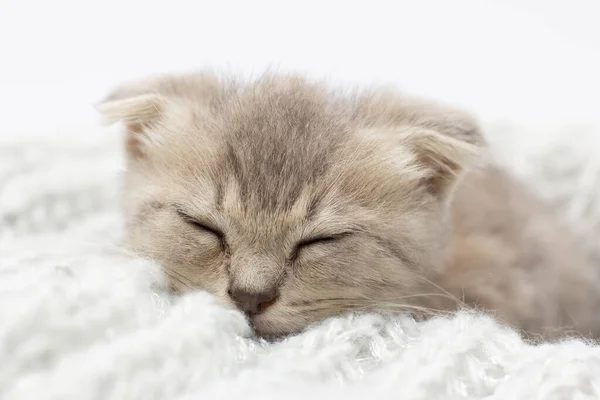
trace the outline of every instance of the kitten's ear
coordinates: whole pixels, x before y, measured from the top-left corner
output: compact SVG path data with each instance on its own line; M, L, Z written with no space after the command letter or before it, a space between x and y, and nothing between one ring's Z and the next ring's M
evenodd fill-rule
M156 130L174 116L185 112L185 107L177 101L158 94L133 94L129 96L125 93L117 91L98 104L97 109L108 123L114 123L121 122L125 124L127 131L126 151L131 158L139 158L144 156L146 146L155 139L157 134Z
M130 98L117 98L115 99L109 98L97 105L97 109L107 121L109 123L123 122L127 125L149 125L153 123L163 115L169 105L167 100L158 95L152 94L144 94L134 96Z
M483 145L473 143L436 131L419 127L408 126L389 130L379 131L378 134L384 138L384 145L391 146L392 156L404 161L399 163L403 169L400 173L404 173L407 178L424 188L431 194L444 199L450 196L452 190L465 171L474 166L480 158L483 151Z
M429 191L440 196L448 196L458 181L469 168L476 167L486 146L485 140L477 120L462 110L447 105L433 103L425 101L417 102L407 107L409 118L404 138L406 146L411 149L416 156L419 164L423 166L428 174L424 181Z
M448 196L465 171L474 166L479 159L482 152L482 147L435 131L425 130L415 130L405 138L405 144L415 155L419 165L423 167L424 177L421 183L427 186L427 190L436 195L444 197Z

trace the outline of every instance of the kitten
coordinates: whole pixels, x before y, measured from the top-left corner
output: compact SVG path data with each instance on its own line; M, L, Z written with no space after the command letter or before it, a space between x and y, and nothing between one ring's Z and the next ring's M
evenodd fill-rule
M529 191L486 158L484 140L476 123L462 112L385 91L343 94L295 76L268 76L244 84L201 73L178 76L164 76L120 87L98 107L108 119L126 123L128 164L124 202L129 248L161 263L174 291L207 290L224 306L240 308L260 336L276 336L296 332L317 321L349 311L408 312L421 315L465 307L483 308L524 332L553 337L563 328L588 336L600 336L600 285L593 268L585 263L558 220Z

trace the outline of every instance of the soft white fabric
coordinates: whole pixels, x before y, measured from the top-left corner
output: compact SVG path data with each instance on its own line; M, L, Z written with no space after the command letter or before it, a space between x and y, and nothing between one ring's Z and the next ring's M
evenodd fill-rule
M450 318L416 322L407 317L351 316L329 320L281 343L269 344L253 339L249 328L240 314L218 308L207 293L192 294L171 300L155 288L163 280L158 267L129 255L118 246L122 231L117 204L122 157L117 129L100 129L92 123L53 135L13 135L0 130L0 399L234 399L305 398L498 399L600 399L600 346L574 341L533 346L524 343L515 332L500 326L485 316L462 314ZM530 127L510 128L495 124L489 125L490 139L502 160L560 208L574 225L591 255L600 236L600 131L585 127L552 128Z

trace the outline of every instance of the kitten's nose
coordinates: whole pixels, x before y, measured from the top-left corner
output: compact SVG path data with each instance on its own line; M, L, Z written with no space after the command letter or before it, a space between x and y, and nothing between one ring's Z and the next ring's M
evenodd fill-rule
M276 290L269 290L256 293L237 288L233 288L228 291L229 295L234 301L240 310L249 317L256 315L274 302L278 294Z

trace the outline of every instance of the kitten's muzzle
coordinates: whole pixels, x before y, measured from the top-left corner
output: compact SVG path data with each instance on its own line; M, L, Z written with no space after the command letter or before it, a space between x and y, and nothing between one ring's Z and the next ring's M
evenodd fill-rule
M276 301L278 294L277 290L270 290L256 293L238 288L233 288L228 290L229 295L235 303L239 310L243 312L246 316L250 318L264 310Z

